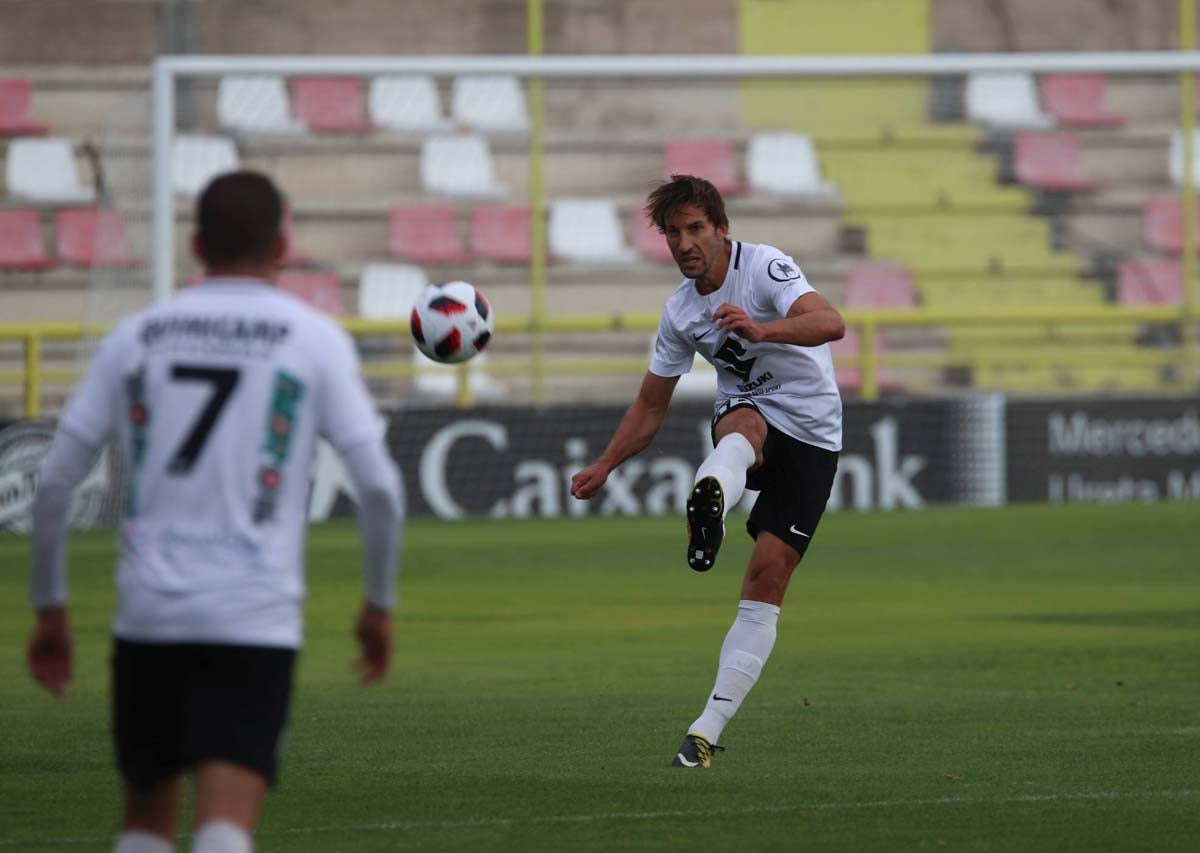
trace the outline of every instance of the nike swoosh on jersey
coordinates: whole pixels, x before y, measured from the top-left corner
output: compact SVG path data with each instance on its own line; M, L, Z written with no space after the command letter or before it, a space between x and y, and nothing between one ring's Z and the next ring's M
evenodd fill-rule
M712 332L714 330L711 328L699 335L692 335L694 341L698 342Z
M805 533L801 531L793 524L789 529L790 532L804 537L805 538L811 538L810 534Z

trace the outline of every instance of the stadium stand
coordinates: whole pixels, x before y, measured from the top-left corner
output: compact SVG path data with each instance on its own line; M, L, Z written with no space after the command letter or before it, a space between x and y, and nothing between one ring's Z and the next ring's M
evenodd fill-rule
M237 150L232 140L224 136L197 134L179 134L174 140L171 153L172 186L175 193L189 197L197 195L214 176L239 168L239 158Z
M529 130L529 118L524 92L516 77L498 75L486 76L462 75L453 80L451 95L451 115L454 121L465 128L487 133L523 133Z
M55 266L55 259L47 254L41 220L39 211L30 209L0 209L0 270L43 270Z
M373 78L369 84L367 101L370 121L378 128L408 132L431 132L444 130L449 126L443 114L439 93L433 78L425 75L388 75Z
M457 208L450 204L404 204L393 206L389 213L389 252L395 258L422 264L443 264L464 263L470 260L470 255L465 249L458 220Z
M527 264L533 256L530 235L531 221L531 211L528 205L497 205L473 205L470 215L470 250L477 259L504 264Z
M900 264L876 261L857 262L847 270L843 303L849 308L909 309L916 307L916 294L911 271Z
M310 131L326 133L364 133L372 129L365 110L361 77L299 77L291 80L292 109L298 121L303 122Z
M430 283L424 269L419 266L406 264L385 264L373 263L365 266L359 279L357 303L358 316L370 319L407 319L418 294Z
M703 176L712 183L726 197L745 194L746 187L740 176L737 157L733 141L725 138L684 138L667 140L664 146L664 175L687 174Z
M293 117L286 83L280 75L228 75L221 78L218 84L217 103L217 114L220 126L227 130L240 133L294 134L304 132L305 126Z
M19 200L53 204L90 202L95 196L94 190L82 184L72 141L66 138L53 136L49 137L24 137L13 139L8 146L6 165L6 182L8 195Z
M124 215L118 210L110 208L66 208L55 211L56 255L62 263L82 267L124 267L140 265L141 261L130 254Z
M1108 103L1108 81L1104 74L1062 74L1058 75L1042 75L1037 79L1043 109L1059 126L1079 128L1117 128L1124 124L1124 118L1110 110Z
M749 188L756 192L781 195L832 195L836 189L822 180L816 152L809 137L805 134L793 132L770 132L754 134L748 143L746 169Z
M1182 204L1178 196L1159 194L1146 199L1143 206L1143 234L1146 245L1159 251L1178 254L1183 248ZM1197 204L1196 236L1200 239L1200 203Z
M321 311L336 316L343 314L343 295L341 281L336 272L328 270L283 270L276 278L276 285L280 290L289 293Z
M1032 132L1024 131L1014 134L1014 167L1017 180L1023 185L1034 189L1060 191L1083 191L1097 189L1100 183L1086 174L1079 137L1069 132Z
M640 206L634 206L630 214L630 229L634 249L640 257L646 260L656 262L673 262L673 255L662 234L657 227L645 214Z
M835 376L839 389L845 394L860 394L862 387L862 369L858 366L837 367L838 360L859 356L861 351L861 337L857 330L848 327L843 338L830 344L835 366ZM905 390L905 384L898 372L886 367L879 367L876 374L876 383L880 392L893 393ZM881 355L887 350L883 335L875 337L875 350L877 355Z
M32 101L30 84L27 79L19 77L0 78L0 136L41 135L47 133L48 127L32 118Z
M626 263L634 259L634 253L626 244L615 204L610 199L592 198L588 199L557 199L550 205L548 229L548 249L554 258L569 262L599 264L615 264Z
M965 89L965 109L968 119L990 128L1006 130L1025 129L1043 129L1053 127L1054 119L1043 111L1039 103L1036 86L1032 75L1026 72L971 73L968 77Z
M455 197L494 197L504 194L504 187L495 180L492 158L488 142L483 136L471 134L447 136L437 135L428 137L421 143L420 170L422 186L426 192Z
M1180 186L1184 183L1183 148L1183 131L1176 129L1171 133L1168 157L1168 168L1171 181L1175 186ZM1200 128L1193 131L1192 142L1193 160L1192 167L1192 183L1200 186Z
M1184 297L1182 264L1177 260L1154 258L1124 260L1118 267L1117 300L1121 305L1138 306L1177 305L1182 303Z

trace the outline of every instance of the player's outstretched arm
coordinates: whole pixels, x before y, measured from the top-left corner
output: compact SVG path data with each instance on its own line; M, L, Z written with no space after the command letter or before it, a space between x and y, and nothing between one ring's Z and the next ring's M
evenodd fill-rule
M572 480L571 495L580 500L591 498L605 483L610 472L627 459L644 449L652 440L662 423L679 377L663 377L647 371L638 395L618 426L607 448L595 462L575 474Z

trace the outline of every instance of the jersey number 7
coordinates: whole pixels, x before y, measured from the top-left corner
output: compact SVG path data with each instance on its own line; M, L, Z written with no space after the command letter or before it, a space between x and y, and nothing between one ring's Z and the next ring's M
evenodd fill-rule
M211 385L211 395L182 443L168 464L168 473L178 476L186 475L194 465L221 413L237 384L240 375L237 369L203 366L176 364L171 367L171 379L178 381L205 382Z

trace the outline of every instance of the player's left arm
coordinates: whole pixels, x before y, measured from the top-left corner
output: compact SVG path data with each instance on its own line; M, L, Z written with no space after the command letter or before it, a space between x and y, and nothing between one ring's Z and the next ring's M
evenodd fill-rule
M811 291L799 297L791 305L786 316L779 319L761 323L753 320L743 308L725 302L713 312L713 322L723 331L734 334L747 341L782 343L810 347L841 339L845 333L845 322L840 314L821 294Z

